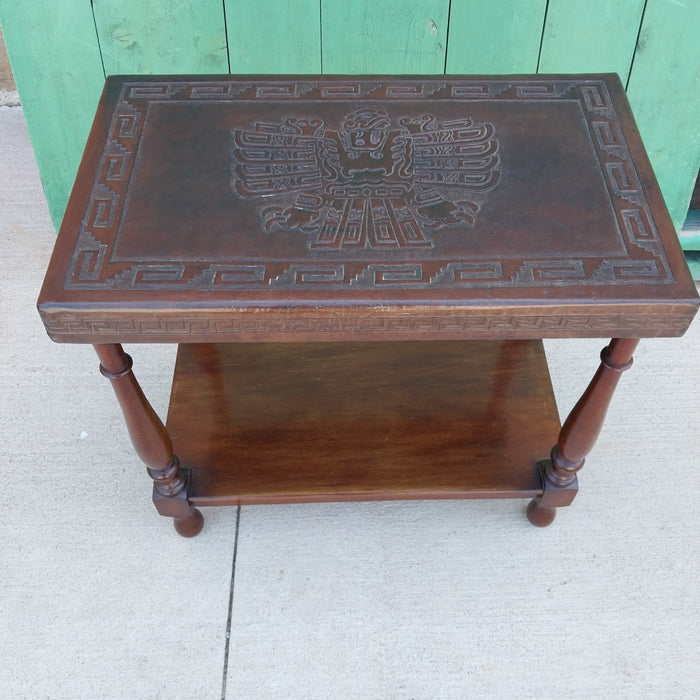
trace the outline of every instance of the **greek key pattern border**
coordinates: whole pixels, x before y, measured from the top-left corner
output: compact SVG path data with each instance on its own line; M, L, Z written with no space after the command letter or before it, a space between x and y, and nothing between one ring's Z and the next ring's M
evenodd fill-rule
M124 84L110 124L108 136L63 288L171 291L284 290L290 291L407 289L411 290L466 289L516 287L647 284L670 283L674 281L606 84L601 80L531 80L445 80L341 80L258 83L251 81L138 82ZM386 102L422 99L472 102L477 100L578 101L586 120L627 251L627 257L553 259L450 260L423 262L363 262L310 260L290 261L281 269L278 263L241 261L146 261L135 263L110 259L149 104L158 101L263 101L267 102L312 101L349 101L370 99Z
M54 339L84 337L138 338L141 342L145 337L237 337L282 335L303 336L346 335L353 338L407 333L413 335L423 333L436 337L454 335L465 337L493 336L522 337L541 337L590 336L596 333L605 336L628 334L632 337L647 337L681 334L688 325L687 319L665 314L577 314L562 316L529 315L423 316L371 316L363 317L319 316L262 317L258 314L236 316L211 314L207 317L185 314L175 316L145 313L133 318L89 318L67 314L43 319L48 333Z

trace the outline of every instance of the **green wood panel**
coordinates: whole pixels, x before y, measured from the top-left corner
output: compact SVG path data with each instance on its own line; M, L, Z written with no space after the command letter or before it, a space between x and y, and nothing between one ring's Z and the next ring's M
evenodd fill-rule
M700 0L648 0L628 88L628 94L646 147L676 228L680 229L685 218L700 163Z
M449 73L536 73L546 5L546 0L492 0L488 2L481 0L452 0L450 12L447 69Z
M693 278L696 282L700 282L700 253L694 252L686 252L686 260L688 264L691 274Z
M198 0L194 3L174 0L161 0L157 2L144 2L140 0L93 0L94 16L106 74L213 73L228 73L228 63L224 14L222 0Z
M700 251L700 235L680 235L680 239L682 247L685 251Z
M0 18L13 71L53 222L56 227L60 224L104 81L90 3L83 0L34 0L27 2L0 0Z
M354 1L322 0L322 67L324 73L393 74L440 74L444 73L449 4L449 0L358 0Z
M583 2L573 2L569 0L549 0L545 29L543 34L539 73L560 72L617 72L625 83L629 72L646 0L587 0Z
M262 0L252 3L241 0L225 0L226 18L229 46L230 69L232 73L321 73L321 49L320 0Z

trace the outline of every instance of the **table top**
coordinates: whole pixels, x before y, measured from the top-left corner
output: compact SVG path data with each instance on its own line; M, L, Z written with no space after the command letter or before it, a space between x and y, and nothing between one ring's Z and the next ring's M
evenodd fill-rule
M612 336L633 337L681 335L697 310L698 297L618 77L610 75L462 77L442 76L112 76L107 81L38 303L50 337L63 342L176 342Z

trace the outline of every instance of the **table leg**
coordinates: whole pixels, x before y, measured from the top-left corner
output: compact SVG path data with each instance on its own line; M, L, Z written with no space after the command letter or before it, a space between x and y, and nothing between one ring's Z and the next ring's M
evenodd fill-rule
M203 518L200 512L189 503L187 496L187 480L173 451L171 440L162 422L147 400L132 371L132 360L119 344L100 344L94 346L100 361L100 372L110 380L123 412L129 434L136 452L147 467L148 473L154 481L153 500L158 511L162 515L173 517L176 531L184 537L193 537L202 530Z
M532 500L528 506L527 515L532 524L542 527L549 525L554 519L557 507L570 505L578 489L576 474L584 464L585 458L592 448L601 430L606 413L621 374L632 365L632 355L638 343L639 339L615 338L601 351L601 364L586 390L567 418L559 434L558 440L551 453L551 459L540 463L544 490L541 496Z

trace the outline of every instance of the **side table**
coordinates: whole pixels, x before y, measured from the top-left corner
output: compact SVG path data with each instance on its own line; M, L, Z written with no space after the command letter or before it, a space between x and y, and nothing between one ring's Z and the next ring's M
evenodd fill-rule
M184 537L198 534L203 522L198 506L338 500L437 498L528 498L528 520L542 527L577 494L577 473L596 439L619 377L629 367L639 338L682 335L695 315L699 301L619 79L611 75L477 77L199 76L114 76L107 80L38 304L48 335L57 342L92 343L118 397L135 450L154 479L153 502ZM587 390L560 428L541 339L555 337L613 337ZM164 425L139 387L122 343L179 343L169 414Z

